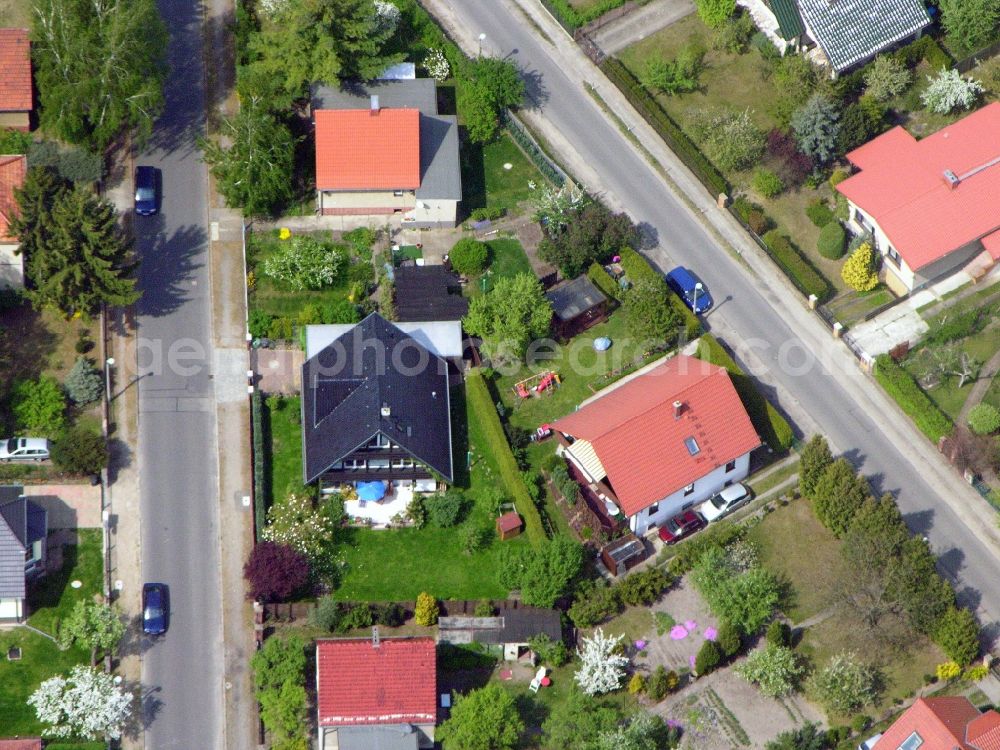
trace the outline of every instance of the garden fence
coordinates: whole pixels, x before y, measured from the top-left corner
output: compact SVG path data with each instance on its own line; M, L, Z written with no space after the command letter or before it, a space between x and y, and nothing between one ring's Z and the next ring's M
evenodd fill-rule
M1000 53L1000 39L990 46L980 49L963 59L956 62L953 67L960 73L966 73L981 62L994 56Z
M568 179L566 174L544 151L517 116L513 112L507 111L504 120L506 127L512 138L535 165L546 179L553 183L557 187L561 187Z
M316 609L317 604L313 601L269 603L262 604L264 622L292 622L309 618L311 612ZM483 600L439 600L439 616L473 616L477 607ZM507 599L503 600L489 600L495 609L520 609L526 606L518 600ZM399 605L410 617L415 610L415 600L391 602ZM353 606L361 604L385 604L385 602L367 602L345 601L341 604Z
M266 510L264 506L265 494L265 455L262 398L260 390L255 388L251 396L251 429L253 481L253 498L255 541L260 541L263 530L266 516Z

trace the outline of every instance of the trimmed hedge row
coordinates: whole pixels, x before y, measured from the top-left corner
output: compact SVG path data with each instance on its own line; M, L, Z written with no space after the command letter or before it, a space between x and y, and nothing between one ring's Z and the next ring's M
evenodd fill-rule
M953 426L948 416L929 398L909 372L896 363L887 353L877 356L874 372L875 378L883 388L931 441L937 444L941 437L950 434Z
M580 27L595 20L609 11L616 9L625 4L627 0L602 0L590 6L581 12L576 9L566 0L542 0L542 3L567 31L571 34ZM643 5L650 0L637 0L639 5Z
M496 461L502 482L507 492L511 495L517 509L524 519L527 536L532 545L538 547L547 539L542 523L541 517L530 495L512 452L481 371L473 369L465 376L466 396L470 416L480 424L485 434L489 449Z
M600 68L612 83L617 86L645 120L654 128L667 145L694 173L714 197L721 193L729 194L729 183L686 134L643 86L628 68L615 57L609 57L601 63Z
M261 391L256 387L251 395L251 401L253 465L255 538L259 542L266 521L265 496L265 454L263 422L263 407Z
M752 380L742 370L711 334L703 334L700 339L696 356L704 361L725 368L729 373L735 388L740 397L757 432L775 452L782 453L790 448L794 439L792 428L787 421L767 400L756 387Z
M605 270L601 264L593 261L587 272L587 276L603 294L612 300L620 301L622 290L618 284Z
M761 239L771 256L782 269L800 292L807 296L813 293L821 302L832 292L828 281L816 270L794 246L788 238L775 228L765 233Z
M646 259L638 252L630 248L625 248L620 253L621 259L620 263L627 277L632 283L636 283L643 278L658 282L664 282L664 277L659 271L652 267ZM691 341L697 338L702 332L701 322L676 294L671 291L668 296L671 305L683 320L685 340Z

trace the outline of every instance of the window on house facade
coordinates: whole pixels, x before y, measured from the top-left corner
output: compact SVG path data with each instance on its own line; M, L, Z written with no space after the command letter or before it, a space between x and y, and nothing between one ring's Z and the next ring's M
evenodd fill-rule
M658 512L658 503L653 503L647 510L647 517L651 517Z
M368 462L368 468L372 470L384 469L388 469L390 467L390 463L389 459L374 459L369 461Z
M405 194L403 190L394 190L393 195L396 197L401 197Z
M688 496L693 494L695 487L694 483L687 485L684 489L684 496Z
M725 473L729 473L735 470L736 466L736 461L734 460L727 463L725 467Z
M899 253L890 245L887 249L886 256L893 264L899 267L901 259Z

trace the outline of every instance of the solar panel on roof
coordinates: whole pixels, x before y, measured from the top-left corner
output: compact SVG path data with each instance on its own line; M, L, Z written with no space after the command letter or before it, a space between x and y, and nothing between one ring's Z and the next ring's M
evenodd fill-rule
M358 379L343 379L325 378L319 377L317 381L315 390L314 413L314 424L318 424L349 396L364 380Z

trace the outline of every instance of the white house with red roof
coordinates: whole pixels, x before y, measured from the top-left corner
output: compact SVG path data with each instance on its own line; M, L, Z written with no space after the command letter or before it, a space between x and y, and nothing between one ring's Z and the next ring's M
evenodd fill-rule
M434 639L425 637L380 639L374 629L372 638L318 639L316 643L317 714L319 750L413 750L433 747L437 713L436 650Z
M907 293L974 263L979 268L988 267L1000 259L1000 128L1000 103L993 103L920 140L898 126L846 155L859 172L837 185L837 190L847 198L850 209L849 227L857 233L870 232L882 257L886 284L897 293Z
M0 288L24 288L24 278L23 256L18 253L19 239L10 232L10 224L16 214L17 206L15 191L23 185L27 169L26 155L0 155Z
M375 218L384 221L386 217L398 215L405 225L416 227L454 227L457 222L457 208L462 196L457 120L454 116L438 115L436 85L433 79L378 80L364 84L347 84L341 88L319 86L314 89L312 103L315 137L317 212L327 216Z
M1000 750L1000 714L993 710L981 712L964 696L941 696L943 697L920 698L897 719L890 727L869 746L873 750L962 750Z
M724 487L747 477L751 452L762 444L726 370L680 353L644 373L613 385L582 404L578 410L552 424L560 444L557 451L572 463L601 498L614 503L629 520L629 527L639 536L677 514L699 504Z

